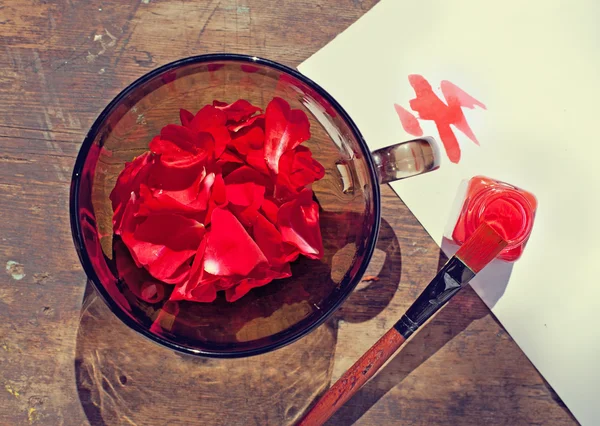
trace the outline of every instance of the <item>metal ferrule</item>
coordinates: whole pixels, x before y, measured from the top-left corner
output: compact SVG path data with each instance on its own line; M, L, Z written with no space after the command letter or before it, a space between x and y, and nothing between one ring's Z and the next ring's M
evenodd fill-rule
M468 268L460 259L453 257L447 262L404 315L393 327L404 337L407 338L411 335L447 302L455 294L475 276L475 273Z

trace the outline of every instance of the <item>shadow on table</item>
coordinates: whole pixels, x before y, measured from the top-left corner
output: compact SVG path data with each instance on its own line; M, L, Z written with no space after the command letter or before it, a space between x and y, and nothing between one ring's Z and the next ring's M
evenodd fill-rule
M195 424L212 425L291 424L305 411L307 407L330 383L337 337L337 314L297 342L267 354L241 359L213 359L188 356L171 351L143 338L123 324L105 305L89 283L86 288L77 337L75 361L76 384L82 407L90 423L95 426L122 424L185 425ZM360 288L348 298L344 305L344 320L354 322L366 321L385 309L395 293L400 282L401 260L399 245L393 230L387 222L382 221L377 248L385 254L377 281Z
M349 425L354 423L395 386L399 385L410 373L426 361L456 336L468 327L472 322L489 314L489 310L470 287L467 287L460 292L428 323L403 346L395 357L349 401L338 410L325 425L330 426ZM438 270L445 264L447 258L441 251Z

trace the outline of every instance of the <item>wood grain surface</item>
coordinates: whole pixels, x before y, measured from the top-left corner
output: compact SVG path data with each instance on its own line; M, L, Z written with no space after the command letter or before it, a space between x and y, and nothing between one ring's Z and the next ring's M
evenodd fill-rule
M370 348L333 384L298 422L296 426L321 426L340 408L360 390L363 385L375 375L378 371L402 345L407 339L393 326Z
M188 1L147 0L62 1L0 0L0 262L4 271L0 273L0 425L277 425L292 424L349 366L392 326L446 259L390 187L383 187L383 222L377 250L366 275L379 276L379 281L363 282L333 318L304 339L270 354L242 360L212 360L188 358L165 350L135 334L118 321L88 287L71 241L68 212L70 175L80 143L99 112L124 86L153 68L182 57L211 52L249 53L295 66L330 41L376 3L371 0L222 0ZM576 424L570 413L471 289L464 290L327 423L331 425L473 425Z

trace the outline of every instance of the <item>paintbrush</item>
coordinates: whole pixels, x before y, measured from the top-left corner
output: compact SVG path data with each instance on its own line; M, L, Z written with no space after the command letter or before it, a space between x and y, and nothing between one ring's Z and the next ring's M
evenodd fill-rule
M507 246L507 241L484 221L438 273L400 320L381 338L332 386L300 421L297 426L313 426L322 425L364 385L413 333L440 309L481 270L497 256Z

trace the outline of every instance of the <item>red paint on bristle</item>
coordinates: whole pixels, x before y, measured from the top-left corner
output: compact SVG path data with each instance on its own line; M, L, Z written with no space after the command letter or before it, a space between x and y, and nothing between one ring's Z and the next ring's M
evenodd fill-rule
M505 248L508 243L503 236L498 233L494 228L484 221L478 227L468 240L461 246L455 255L458 258L470 269L476 274L489 263Z

